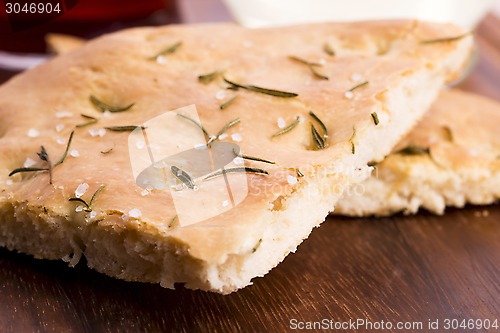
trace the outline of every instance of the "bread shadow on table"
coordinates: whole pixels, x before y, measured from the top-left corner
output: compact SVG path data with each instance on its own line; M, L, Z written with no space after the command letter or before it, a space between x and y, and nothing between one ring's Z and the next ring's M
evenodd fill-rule
M263 278L254 279L254 285L227 296L207 292L187 290L181 286L176 290L164 289L158 285L123 281L108 277L87 268L84 261L71 269L62 261L39 260L0 248L0 290L5 300L1 306L0 313L16 312L15 316L20 318L23 313L37 325L49 321L69 327L97 327L127 330L140 329L162 330L173 325L181 331L197 331L215 327L219 329L237 329L241 323L251 324L258 331L272 324L277 328L287 328L291 319L312 321L327 318L342 320L361 318L382 319L417 320L473 311L477 313L499 310L500 306L495 297L495 286L500 278L499 261L494 254L500 245L499 206L484 207L468 207L464 210L452 209L440 217L425 213L407 217L403 216L374 219L331 217L300 246L296 254L291 255Z

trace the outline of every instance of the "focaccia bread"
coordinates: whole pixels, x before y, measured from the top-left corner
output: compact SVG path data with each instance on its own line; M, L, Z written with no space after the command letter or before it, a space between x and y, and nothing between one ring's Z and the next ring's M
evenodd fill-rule
M335 214L356 216L375 215L383 216L399 212L410 214L416 213L421 207L437 214L443 214L446 206L461 207L468 203L477 205L490 204L500 199L500 104L482 96L457 90L444 90L430 110L416 127L394 150L387 158L377 165L372 177L350 189L336 206Z
M73 266L83 254L90 267L111 276L133 281L158 282L168 288L182 282L186 287L228 293L249 285L254 277L264 275L300 244L323 220L347 187L369 176L368 161L381 160L428 109L446 80L457 78L468 59L473 39L454 26L406 21L315 24L311 25L255 30L224 24L131 29L100 38L16 77L0 88L0 245L42 258L67 260ZM206 149L204 139L225 150L218 157L232 160L231 172L207 180L195 153ZM202 220L203 214L219 209L221 213ZM247 155L276 162L272 164L248 159ZM168 147L172 156L159 156ZM228 156L230 144L239 146ZM209 134L205 139L199 125ZM185 158L185 150L194 157Z

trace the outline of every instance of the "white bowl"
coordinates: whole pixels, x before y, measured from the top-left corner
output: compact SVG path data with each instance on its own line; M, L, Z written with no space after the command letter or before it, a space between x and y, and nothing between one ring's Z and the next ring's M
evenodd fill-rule
M440 22L451 22L469 29L473 28L490 8L495 0L341 0L224 0L235 18L241 24L248 27L276 26L300 23L330 21L349 21L383 19L410 18Z

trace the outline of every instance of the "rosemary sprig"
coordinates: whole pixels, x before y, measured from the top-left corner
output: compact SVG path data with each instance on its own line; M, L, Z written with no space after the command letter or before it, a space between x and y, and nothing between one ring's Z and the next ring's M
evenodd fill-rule
M159 57L165 55L173 53L182 45L182 42L180 41L166 47L153 56L152 56L148 59L152 60L156 60Z
M83 114L79 114L84 118L90 120L89 122L81 124L75 126L76 128L80 128L95 124L96 123L98 122L98 119L94 117Z
M69 138L65 151L62 156L56 164L52 165L51 161L47 152L43 144L41 147L41 151L36 153L41 160L47 163L47 168L31 167L26 168L24 167L14 169L8 176L12 176L18 173L32 172L49 171L49 183L52 184L52 169L62 164L67 156L73 137L75 131L72 131Z
M175 166L171 166L171 170L172 174L189 188L193 190L197 188L192 178L188 173L181 169Z
M371 113L371 116L375 125L378 125L379 124L379 120L378 115L376 112L372 112L374 113Z
M319 63L311 62L295 56L289 56L289 59L293 60L302 64L307 65L309 69L314 76L319 79L325 80L329 80L330 79L326 76L318 72L315 68L315 67L319 67L323 66Z
M428 147L424 147L412 144L409 144L408 146L399 150L394 153L397 154L406 155L408 156L421 155L425 154L430 155L430 150Z
M312 123L311 124L311 130L313 141L314 144L316 149L321 150L325 148L326 147L324 138L320 135Z
M102 101L95 96L91 94L90 99L91 103L99 110L102 112L108 111L114 113L123 112L128 110L133 107L136 103L132 103L128 105L124 106L112 106Z
M271 164L277 164L273 161L257 157L246 155L240 153L233 149L234 154L238 157L249 160Z
M357 89L367 85L369 84L369 81L366 81L362 82L356 85L347 91L352 92Z
M445 42L450 42L460 40L466 37L472 33L470 31L461 35L448 37L439 38L426 40L420 41L420 44L431 44Z
M66 147L65 151L60 159L54 166L55 167L63 163L66 158L70 147L73 139L74 133L74 131L72 131L69 137Z
M211 174L204 178L204 180L209 180L218 176L219 176L230 173L237 173L241 172L248 173L254 173L263 175L267 175L270 174L266 171L262 169L250 167L238 167L234 168L222 169L212 174Z
M211 82L217 78L221 73L221 71L217 71L219 70L210 73L198 76L199 83L200 82L204 84L207 84Z
M264 94L277 97L286 98L290 98L298 96L298 94L296 93L281 91L272 89L264 88L252 85L244 85L231 81L224 77L224 81L229 84L230 84L231 88L240 88L255 92Z
M356 147L354 143L354 139L356 135L356 129L357 128L353 127L353 132L349 140L351 147L351 153L354 154L355 154L356 150Z
M310 111L309 114L320 126L323 131L323 136L326 142L327 139L329 135L328 136L328 131L326 126L320 118L312 111Z
M376 161L371 161L367 163L367 166L371 167L375 167L380 163Z
M72 202L77 202L82 203L86 207L85 211L87 212L91 212L92 210L92 206L98 194L104 189L106 185L101 185L92 196L88 204L84 199L76 197L69 198L68 202L69 201Z
M126 132L133 131L138 128L143 129L147 128L143 126L132 125L128 125L130 126L121 126L107 127L103 127L107 130L113 131L116 132Z
M331 56L335 56L335 52L333 48L329 43L325 43L323 46L323 49L325 53Z
M179 114L176 115L187 120L191 122L201 129L205 135L205 136L209 138L211 137L207 130L197 121L190 117L186 115L177 113Z
M235 101L238 96L239 95L236 95L220 105L220 109L223 110L225 109Z
M297 116L294 122L277 132L272 135L273 138L284 134L289 132L295 128L300 122L300 118L301 117Z

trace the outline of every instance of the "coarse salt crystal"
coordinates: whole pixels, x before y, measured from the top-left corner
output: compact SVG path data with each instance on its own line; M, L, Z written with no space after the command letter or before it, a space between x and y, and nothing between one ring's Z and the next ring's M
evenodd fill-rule
M226 92L224 90L220 90L216 92L215 97L218 100L223 100L226 96Z
M61 132L65 127L65 125L63 124L58 124L60 125L56 125L55 130L56 128L56 132Z
M218 136L219 140L223 140L227 138L228 136L228 134L226 133L224 133Z
M160 55L156 57L156 62L159 64L163 65L167 63L167 58L165 56L161 55Z
M80 155L78 151L79 150L71 150L70 155L70 156L75 157L79 157Z
M141 196L146 196L150 194L150 193L151 192L146 189L145 189L141 192Z
M91 211L89 215L90 220L91 219L94 219L97 215L97 213L93 211Z
M352 99L354 97L354 93L351 91L346 91L344 94L344 96L348 99Z
M56 142L61 145L67 144L65 143L67 142L63 139L57 139Z
M12 185L13 184L13 180L9 179L10 180L6 180L6 185Z
M36 164L36 161L28 157L25 161L23 165L24 168L28 168L31 167Z
M198 143L200 144L195 144L194 147L194 149L199 150L206 150L207 148L207 144L203 143Z
M229 204L229 200L225 200L222 202L222 206L224 207L227 207Z
M139 149L143 149L145 146L145 141L141 140L140 140L136 142L136 147Z
M85 207L81 205L79 206L77 206L75 210L77 212L82 212L83 211Z
M99 136L102 137L106 134L106 130L104 128L101 128L97 129L91 129L89 130L89 134L93 137Z
M84 184L80 184L75 191L75 195L78 199L79 198L85 194L89 187L90 186L86 183L82 183Z
M98 131L98 135L101 137L103 137L106 133L106 129L102 128L101 127Z
M64 111L59 111L61 112L56 112L56 118L60 118L58 119L64 118L68 118L73 116L74 115L70 112Z
M278 126L281 130L282 129L286 126L286 123L284 119L285 118L279 117L277 121Z
M105 110L103 113L103 117L108 118L113 114L108 110Z
M40 136L40 132L37 130L32 128L30 130L29 128L27 135L29 136L27 137L35 138Z
M356 82L358 82L362 80L362 76L359 74L353 74L351 77L351 81Z
M294 176L289 175L288 174L287 179L288 184L293 185L298 183L298 179Z
M241 157L238 157L234 158L233 162L237 165L243 165L244 163L244 159Z
M152 191L153 190L153 186L149 185L145 188L149 191Z
M139 218L142 214L142 213L139 209L135 208L131 210L128 213L129 216L133 218Z
M236 142L240 142L242 141L242 137L241 134L237 133L231 135L232 140Z

